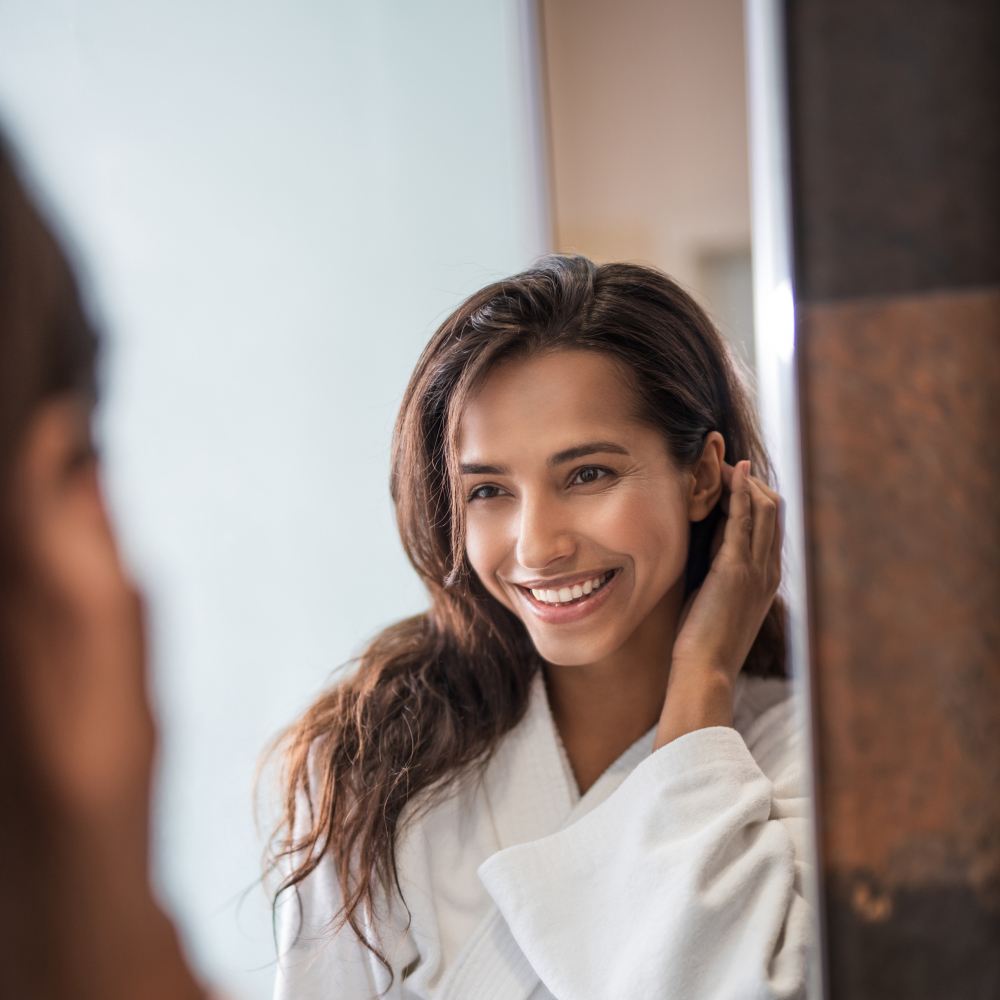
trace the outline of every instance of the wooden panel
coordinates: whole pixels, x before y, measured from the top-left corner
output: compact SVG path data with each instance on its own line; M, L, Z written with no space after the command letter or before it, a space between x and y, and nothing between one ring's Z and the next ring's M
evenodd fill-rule
M984 290L809 304L800 309L801 374L812 597L822 850L825 858L830 976L834 1000L1000 996L1000 290Z
M795 227L798 295L810 300L990 285L1000 283L1000 2L985 0L788 0L790 111L796 196Z

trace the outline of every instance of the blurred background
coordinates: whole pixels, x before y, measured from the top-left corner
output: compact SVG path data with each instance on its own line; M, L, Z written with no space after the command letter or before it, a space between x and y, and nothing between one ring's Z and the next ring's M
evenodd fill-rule
M149 598L157 704L162 730L155 849L157 882L197 967L212 981L246 1000L270 996L274 953L267 895L256 882L269 819L266 803L255 831L251 787L262 750L376 630L425 606L423 594L398 545L387 489L389 434L407 377L431 331L466 294L554 249L655 263L679 279L710 308L748 368L754 363L743 19L740 0L474 0L329 0L170 0L0 0L0 119L39 198L72 251L105 341L100 432L110 497L132 566Z
M575 250L597 261L640 260L652 263L694 291L711 312L746 366L754 366L750 196L743 3L735 0L542 0L550 136L554 242L560 251Z

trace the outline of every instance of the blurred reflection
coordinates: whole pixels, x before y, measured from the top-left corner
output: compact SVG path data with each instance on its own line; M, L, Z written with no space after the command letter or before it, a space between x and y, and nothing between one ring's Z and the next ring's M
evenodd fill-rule
M553 199L557 249L581 252L598 261L633 260L653 263L696 293L751 371L754 366L750 249L750 218L743 13L741 0L632 0L612 5L595 0L546 0L542 3L550 114Z

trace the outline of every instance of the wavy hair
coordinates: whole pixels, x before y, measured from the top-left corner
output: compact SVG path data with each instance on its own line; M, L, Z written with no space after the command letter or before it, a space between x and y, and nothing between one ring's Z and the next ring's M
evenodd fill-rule
M270 848L270 864L284 873L276 895L299 886L329 853L338 873L344 904L330 931L347 925L388 969L388 962L363 929L379 900L399 890L394 849L405 807L422 794L442 793L451 780L485 763L498 743L525 714L531 682L542 663L519 619L489 595L470 567L465 552L465 523L455 444L462 407L499 363L554 350L596 351L614 360L632 387L640 419L660 431L674 460L684 469L699 460L709 432L721 432L728 463L750 458L755 475L771 483L773 476L747 386L723 340L702 308L676 283L653 268L623 263L596 265L583 257L552 255L525 272L483 288L462 304L439 328L423 351L408 385L394 429L390 485L403 547L430 594L429 611L386 628L363 650L355 672L323 694L281 738L283 816ZM784 607L775 601L742 669L757 676L785 676ZM721 513L718 508L692 528L685 584L689 592L701 584L710 566L709 546Z

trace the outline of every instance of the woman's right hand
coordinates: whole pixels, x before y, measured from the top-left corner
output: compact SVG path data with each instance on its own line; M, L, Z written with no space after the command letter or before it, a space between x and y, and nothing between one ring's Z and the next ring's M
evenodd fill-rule
M657 733L656 748L700 727L732 725L734 683L775 597L781 581L782 501L779 495L750 474L750 462L742 461L734 467L722 462L721 469L724 491L722 503L727 516L720 526L722 536L704 583L693 596L683 614L673 648L666 698Z

